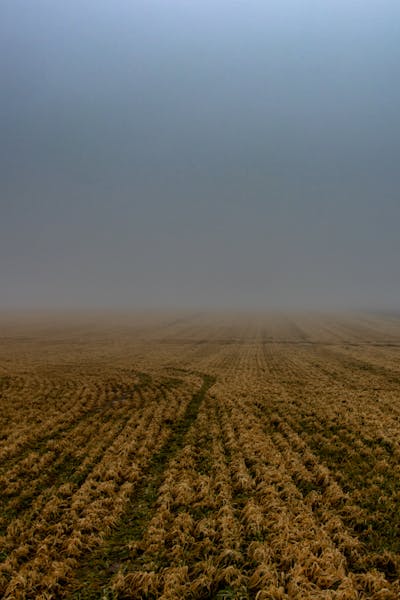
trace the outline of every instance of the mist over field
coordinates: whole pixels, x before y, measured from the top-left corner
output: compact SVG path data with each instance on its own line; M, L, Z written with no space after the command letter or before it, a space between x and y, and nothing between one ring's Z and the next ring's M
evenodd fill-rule
M400 200L400 0L0 0L0 598L6 600L55 599L272 600L400 600Z
M2 90L0 97L0 308L183 308L397 308L400 289L400 203L399 199L400 107L400 4L395 1L220 1L136 0L68 2L3 0L0 7L0 63Z

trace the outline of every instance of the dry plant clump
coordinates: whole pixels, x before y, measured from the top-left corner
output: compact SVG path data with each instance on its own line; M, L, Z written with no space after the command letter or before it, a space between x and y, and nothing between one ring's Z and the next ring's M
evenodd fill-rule
M113 329L99 322L90 333L70 325L29 328L24 337L2 324L6 334L0 350L0 504L0 596L8 600L39 598L163 599L352 600L398 600L400 596L400 517L398 512L400 468L400 320L389 315L295 316L212 317L207 315L172 320L164 315L144 322L137 317Z

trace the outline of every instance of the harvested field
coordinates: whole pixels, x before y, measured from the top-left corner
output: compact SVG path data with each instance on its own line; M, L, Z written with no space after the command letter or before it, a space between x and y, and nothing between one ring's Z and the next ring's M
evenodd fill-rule
M350 315L148 315L2 316L0 358L0 595L6 599L140 599L249 599L399 600L400 589L400 315L359 313Z

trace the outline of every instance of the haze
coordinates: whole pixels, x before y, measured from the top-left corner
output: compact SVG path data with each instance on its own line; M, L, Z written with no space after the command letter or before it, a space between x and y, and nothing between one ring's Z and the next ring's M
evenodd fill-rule
M1 125L0 236L1 308L142 308L211 307L254 308L330 307L395 308L400 290L399 184L400 128L400 4L396 1L225 1L108 1L2 0L0 10Z

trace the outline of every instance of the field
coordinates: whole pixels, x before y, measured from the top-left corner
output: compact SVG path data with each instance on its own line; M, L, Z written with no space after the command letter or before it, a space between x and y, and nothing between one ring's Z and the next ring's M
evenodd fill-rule
M0 596L6 599L141 599L282 599L398 600L400 596L400 315L359 313L336 315L204 315L3 315L0 320Z

